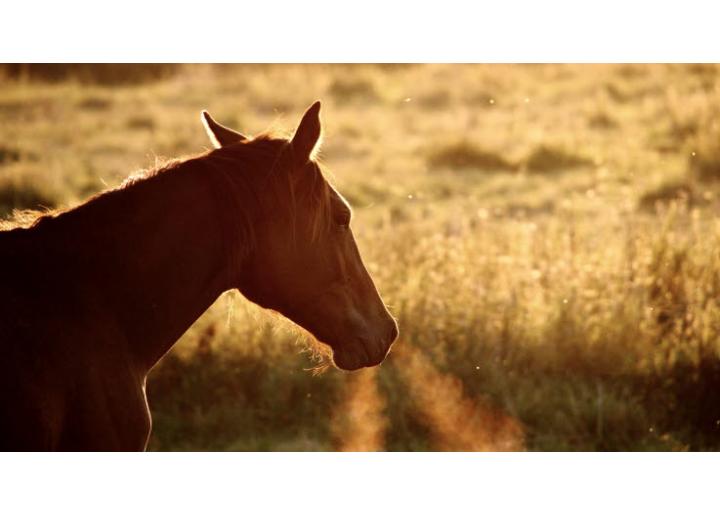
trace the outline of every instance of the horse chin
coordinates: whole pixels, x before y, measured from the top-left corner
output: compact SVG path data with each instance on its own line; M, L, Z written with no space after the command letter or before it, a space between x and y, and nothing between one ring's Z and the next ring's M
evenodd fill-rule
M336 367L344 371L355 371L364 367L366 365L352 353L333 351L333 361Z
M359 347L347 349L345 348L341 348L333 349L333 361L336 367L345 371L353 371L368 367L372 367L378 365L384 360L384 355L380 358L372 358L363 347L359 345Z

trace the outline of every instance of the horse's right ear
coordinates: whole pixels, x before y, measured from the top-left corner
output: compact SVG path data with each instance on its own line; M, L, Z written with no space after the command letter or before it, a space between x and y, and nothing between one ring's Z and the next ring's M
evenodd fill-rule
M201 114L201 118L204 126L209 137L215 147L218 148L247 139L245 136L216 122L207 111L203 110Z

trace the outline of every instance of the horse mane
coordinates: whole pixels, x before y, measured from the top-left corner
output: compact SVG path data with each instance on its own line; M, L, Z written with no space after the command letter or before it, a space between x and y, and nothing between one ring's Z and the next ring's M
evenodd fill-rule
M159 161L152 167L134 172L116 187L96 193L80 205L71 208L40 211L30 210L14 211L11 217L0 221L0 237L26 229L38 229L89 211L101 214L116 209L121 211L112 214L120 216L128 198L141 195L143 191L169 180L175 173L196 171L210 181L220 222L226 232L235 236L227 238L228 252L235 253L232 259L242 259L254 242L255 232L248 208L275 201L278 208L286 207L295 225L298 198L302 196L310 199L311 211L303 213L303 223L310 223L313 239L326 231L332 219L331 188L317 163L312 161L311 171L299 179L286 171L292 166L293 148L287 139L275 137L270 134L262 134L257 137L193 156ZM289 194L290 206L286 205Z
M243 141L213 151L206 155L206 164L215 169L217 173L228 185L232 182L238 193L233 198L247 198L247 193L261 191L261 197L254 198L255 204L272 202L275 212L289 200L290 204L287 210L293 224L297 226L298 201L306 201L311 207L310 212L302 212L304 224L309 224L313 241L326 231L332 222L332 189L317 162L311 160L311 166L305 168L300 176L296 176L286 171L293 168L294 153L293 147L287 139L275 138L267 133L249 140ZM235 169L239 163L248 168L267 170L266 175L249 177L244 171ZM252 188L246 186L248 179L261 182L260 187ZM250 232L250 239L255 236ZM269 198L274 194L277 198ZM254 227L248 226L249 231ZM234 212L234 208L227 211Z

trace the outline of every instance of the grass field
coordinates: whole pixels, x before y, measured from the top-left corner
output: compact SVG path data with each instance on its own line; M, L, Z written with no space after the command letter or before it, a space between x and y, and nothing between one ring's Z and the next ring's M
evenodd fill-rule
M164 157L191 155L210 146L198 118L205 107L222 123L251 134L270 129L290 135L304 109L315 99L323 100L324 142L321 156L329 176L355 207L354 230L366 264L400 326L401 339L380 368L350 374L331 369L316 376L308 370L316 364L305 349L306 336L287 321L261 311L236 293L227 293L194 325L152 373L147 390L154 419L152 450L716 450L720 443L720 65L490 65L186 66L53 70L5 66L0 84L0 217L9 217L14 209L70 207Z

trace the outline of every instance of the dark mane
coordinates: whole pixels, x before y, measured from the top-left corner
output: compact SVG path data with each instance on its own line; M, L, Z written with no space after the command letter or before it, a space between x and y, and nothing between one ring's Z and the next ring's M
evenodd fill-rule
M308 166L300 179L296 179L288 171L292 165L293 150L288 140L265 134L248 140L190 157L164 161L154 167L134 172L117 187L97 193L80 205L72 208L49 211L15 211L10 219L0 220L0 237L26 228L41 229L61 221L70 223L73 218L88 215L101 218L110 211L115 216L121 215L149 188L160 187L176 173L196 173L209 180L217 209L218 222L222 224L228 235L233 234L228 243L228 251L241 253L234 257L240 259L253 244L254 228L249 218L249 208L278 208L284 205L278 199L290 197L291 201L286 213L294 217L298 200L302 198L312 206L310 213L313 236L317 237L327 229L332 218L331 189L315 161Z

